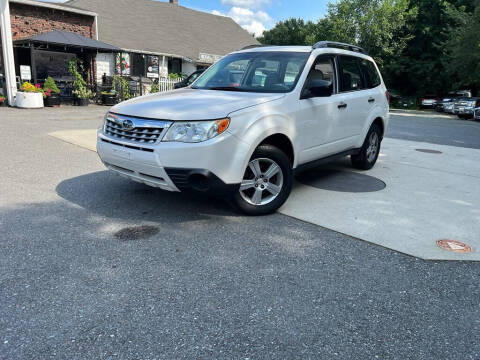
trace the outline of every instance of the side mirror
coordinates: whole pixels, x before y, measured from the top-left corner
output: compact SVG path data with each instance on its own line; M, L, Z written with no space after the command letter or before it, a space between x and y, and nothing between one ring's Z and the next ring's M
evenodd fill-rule
M325 80L317 79L312 79L304 90L302 95L302 99L305 99L317 97L330 97L333 93L333 83L329 81Z

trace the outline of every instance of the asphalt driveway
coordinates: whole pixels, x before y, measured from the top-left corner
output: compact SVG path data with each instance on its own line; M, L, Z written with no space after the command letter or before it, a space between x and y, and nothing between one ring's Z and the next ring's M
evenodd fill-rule
M0 181L0 359L347 359L479 359L480 352L479 264L470 262L436 262L420 260L279 214L258 218L240 216L220 201L159 191L114 176L105 171L94 153L47 136L49 132L64 129L88 129L100 123L104 108L92 107L87 111L66 107L36 111L0 109L0 146L3 166ZM480 147L480 139L467 138L459 128L467 123L480 132L480 123L457 121L448 137L464 141L463 147ZM405 131L404 117L394 116L389 136L398 137ZM409 133L421 132L425 120L415 129L414 120L409 117ZM444 133L435 126L429 129L433 135Z

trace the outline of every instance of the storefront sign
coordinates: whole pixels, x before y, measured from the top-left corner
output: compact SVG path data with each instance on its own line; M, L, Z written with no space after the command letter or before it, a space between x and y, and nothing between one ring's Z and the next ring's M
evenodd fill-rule
M147 77L150 78L159 78L159 57L157 56L147 56Z
M222 56L220 55L210 54L204 53L200 53L199 56L199 62L203 63L212 64L216 62L222 58Z
M31 79L31 67L26 65L20 65L20 76L23 81L30 81Z
M117 75L128 76L130 75L130 54L128 53L118 53L116 56L116 73Z

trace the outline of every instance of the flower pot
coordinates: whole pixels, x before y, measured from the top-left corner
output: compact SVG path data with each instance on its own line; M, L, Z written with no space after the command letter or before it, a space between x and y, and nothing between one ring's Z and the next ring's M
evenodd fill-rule
M0 101L0 107L6 106L6 98L4 101Z
M16 107L21 108L43 108L44 106L43 99L43 95L40 93L26 92L17 92L16 99Z
M102 103L105 105L114 105L118 103L117 96L116 94L102 94Z
M89 104L89 99L83 99L77 98L76 101L76 105L79 106L88 106Z
M48 107L60 106L61 102L60 96L57 94L53 94L50 96L46 96L48 97L44 98L44 105Z

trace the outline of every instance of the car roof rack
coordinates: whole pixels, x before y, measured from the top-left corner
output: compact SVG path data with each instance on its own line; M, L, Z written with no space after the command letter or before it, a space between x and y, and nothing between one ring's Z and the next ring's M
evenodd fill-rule
M242 48L239 50L246 50L256 48L265 47L269 47L274 46L276 45L268 45L262 44L259 44L255 45L249 45Z
M356 45L348 44L339 42L325 41L321 41L319 42L318 42L312 46L312 49L325 48L338 48L366 54L366 51L362 48Z

